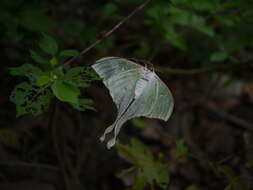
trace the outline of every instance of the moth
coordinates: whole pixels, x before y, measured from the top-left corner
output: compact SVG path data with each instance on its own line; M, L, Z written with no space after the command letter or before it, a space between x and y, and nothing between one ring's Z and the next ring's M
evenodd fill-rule
M116 119L113 124L106 128L105 132L100 138L101 141L104 141L107 134L114 131L113 138L107 142L107 148L109 149L116 144L116 139L123 124L127 121L133 118L138 117L143 117L160 119L166 121L168 120L171 115L174 105L173 97L170 91L163 81L157 76L155 72L148 69L148 68L126 59L117 57L104 57L106 58L99 59L92 67L98 74L102 79L104 84L109 90L111 96L118 110Z

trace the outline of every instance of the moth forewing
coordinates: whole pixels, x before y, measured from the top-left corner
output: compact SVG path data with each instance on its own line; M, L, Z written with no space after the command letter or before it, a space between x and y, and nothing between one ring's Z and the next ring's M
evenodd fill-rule
M140 77L138 71L139 70L134 69L130 71L128 71L122 72L115 75L110 78L103 81L105 85L109 90L110 94L118 109L120 104L122 105L122 100L127 101L126 98L133 90L135 87L136 83ZM130 103L130 96L128 100Z
M106 80L107 79L113 76L122 72L127 71L131 69L137 69L141 67L141 66L125 59L116 57L105 57L107 58L102 58L97 61L96 60L96 64L92 65L92 68L99 74L101 78Z

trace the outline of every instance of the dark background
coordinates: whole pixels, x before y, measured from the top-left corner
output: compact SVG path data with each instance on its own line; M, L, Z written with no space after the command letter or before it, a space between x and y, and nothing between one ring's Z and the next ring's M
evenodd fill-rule
M119 139L123 146L130 147L131 138L138 139L153 155L156 161L162 153L163 157L159 162L165 167L170 179L165 189L175 190L240 189L252 189L253 146L252 148L253 112L252 54L253 42L253 2L249 0L195 0L191 1L177 0L158 0L150 2L124 23L108 37L103 39L97 46L73 61L68 67L91 65L101 57L115 56L152 62L156 72L167 85L173 94L175 105L174 111L168 122L150 119L140 118L127 122L120 132ZM120 155L120 148L114 148L107 150L105 144L99 143L99 138L103 133L104 129L114 121L117 111L108 91L101 81L93 81L89 87L82 89L83 96L93 100L96 111L86 110L82 112L75 109L67 103L56 100L51 103L48 109L38 116L27 114L16 118L15 104L9 101L10 94L17 84L26 79L9 75L8 68L20 66L25 63L36 65L28 50L36 48L42 33L53 36L61 49L73 49L81 51L97 40L104 37L107 32L145 1L139 0L115 0L111 1L61 0L46 1L0 0L0 44L1 56L0 85L1 89L0 98L0 190L25 190L34 189L39 190L76 189L81 190L138 189L134 185L139 173L135 170L123 175L123 170L133 166L141 168ZM152 187L147 183L144 189L161 189L155 182Z

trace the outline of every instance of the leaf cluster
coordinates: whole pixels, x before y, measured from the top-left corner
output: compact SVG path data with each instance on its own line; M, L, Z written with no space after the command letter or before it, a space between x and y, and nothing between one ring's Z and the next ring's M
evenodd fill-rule
M58 45L55 39L49 35L43 34L38 44L39 50L37 51L31 50L31 57L37 65L35 66L31 64L24 64L18 67L10 68L10 74L14 76L22 76L27 78L28 82L23 82L17 85L12 92L10 97L10 101L16 104L17 116L19 116L30 113L36 116L47 110L53 98L55 97L59 100L70 104L77 109L82 111L88 109L95 109L90 105L93 103L91 99L80 97L81 93L80 88L85 88L89 86L92 81L100 79L91 68L83 66L75 67L65 70L59 65L59 60L62 61L70 57L78 55L77 51L72 49L59 51Z
M244 52L244 55L249 53L248 47L251 47L253 37L249 36L250 30L252 33L252 27L250 27L252 19L252 11L253 5L247 0L240 1L200 0L194 0L190 1L182 0L173 0L169 1L163 0L159 0L152 4L146 11L147 18L145 20L145 24L149 29L150 33L148 38L139 38L139 47L135 52L136 57L147 57L153 52L152 48L156 48L155 53L160 52L165 52L176 51L180 55L177 62L182 61L182 59L187 58L187 62L194 64L194 66L199 65L206 67L226 61L229 64L237 64L244 63L244 59L237 52ZM155 38L150 38L151 35Z
M133 164L133 168L131 169L135 169L137 170L137 174L134 186L134 189L138 190L142 190L143 189L149 185L152 187L155 185L163 189L167 189L169 181L169 177L168 170L166 166L166 165L161 162L161 159L157 160L155 160L153 156L148 147L147 147L139 141L136 139L132 139L131 141L131 145L127 146L128 145L117 144L117 148L119 155L128 161L132 164Z

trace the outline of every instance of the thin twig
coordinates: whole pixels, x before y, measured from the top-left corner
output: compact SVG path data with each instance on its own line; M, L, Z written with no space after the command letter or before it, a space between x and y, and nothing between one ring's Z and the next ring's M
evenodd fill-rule
M245 129L247 129L251 131L253 131L253 124L234 115L228 113L224 111L219 108L218 108L211 104L205 104L202 103L198 105L205 109L211 112L212 112L222 118L236 125Z
M139 6L127 16L120 21L110 30L103 34L103 36L101 38L97 40L89 46L82 51L82 52L75 56L70 59L61 65L62 66L68 65L69 64L82 55L83 55L93 48L105 39L107 38L116 30L123 24L132 17L138 12L146 6L151 0L148 0Z
M204 68L188 69L178 69L166 67L162 67L156 66L155 71L159 73L162 73L176 75L190 75L203 74L211 72L224 71L237 71L240 69L248 69L252 68L253 63L240 63L242 64L237 64L221 65Z
M193 69L180 69L165 67L160 67L156 66L155 71L159 73L171 74L176 75L190 75L201 74L206 73L210 71L216 70L218 68L209 68Z

